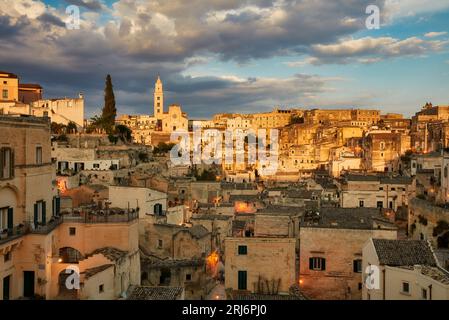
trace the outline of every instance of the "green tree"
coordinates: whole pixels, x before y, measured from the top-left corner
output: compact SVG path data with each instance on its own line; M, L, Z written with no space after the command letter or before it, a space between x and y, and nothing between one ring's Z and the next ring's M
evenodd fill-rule
M132 136L132 130L126 126L124 125L117 125L115 128L116 133L118 136L124 143L131 142Z
M59 123L53 122L51 124L51 133L54 134L64 134L66 130L67 127L64 125Z
M290 118L290 124L299 124L304 123L304 118L297 115L292 115Z
M72 121L70 121L67 126L67 132L70 133L76 133L77 131L77 127L76 123L75 123Z
M104 97L104 105L101 118L103 119L102 123L103 127L106 131L106 132L111 133L114 127L117 110L116 109L115 98L113 90L112 80L110 75L108 74L106 78L105 92Z

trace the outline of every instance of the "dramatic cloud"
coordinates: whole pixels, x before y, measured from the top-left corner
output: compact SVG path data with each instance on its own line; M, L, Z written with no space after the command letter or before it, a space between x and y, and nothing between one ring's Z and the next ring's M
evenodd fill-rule
M373 63L381 61L390 58L409 56L419 56L443 50L449 42L448 40L424 40L416 37L412 37L401 40L389 37L380 37L378 38L368 37L357 39L348 39L332 44L320 44L311 46L310 54L311 56L301 61L289 62L288 66L302 66L307 64L318 65L326 64Z
M97 11L104 9L106 7L98 0L65 0L66 3L73 5L75 5L86 8L87 9Z
M307 56L306 60L295 64L347 63L354 61L367 63L391 57L418 55L436 51L443 47L444 40L409 38L403 40L385 37L347 40L353 34L365 28L366 6L375 3L382 11L396 7L388 0L341 0L337 1L319 0L245 0L172 0L168 1L118 0L109 7L101 0L65 0L65 3L83 7L80 30L69 30L65 27L66 15L64 5L58 9L37 0L1 0L0 5L0 54L1 68L19 74L24 82L38 82L44 85L46 96L72 96L81 91L85 94L88 114L97 112L102 103L102 93L105 75L111 73L116 90L119 110L151 113L152 98L151 92L155 74L161 74L167 91L168 102L179 102L191 116L205 116L225 110L266 109L278 105L313 103L320 94L329 90L329 79L306 75L278 78L261 77L246 79L232 75L212 74L194 78L189 71L191 67L211 60L243 64L259 59L288 55Z

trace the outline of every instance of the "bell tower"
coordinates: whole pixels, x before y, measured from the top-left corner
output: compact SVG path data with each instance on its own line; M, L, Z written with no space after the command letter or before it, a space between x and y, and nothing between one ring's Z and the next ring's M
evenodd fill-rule
M159 120L160 118L161 120L164 112L164 103L163 84L158 74L158 76L155 84L154 93L154 117Z

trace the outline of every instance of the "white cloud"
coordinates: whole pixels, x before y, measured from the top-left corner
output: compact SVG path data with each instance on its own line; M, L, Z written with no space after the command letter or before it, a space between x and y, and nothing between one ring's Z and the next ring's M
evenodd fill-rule
M404 39L398 39L390 37L366 37L357 39L349 38L333 44L320 44L311 46L311 58L305 61L317 65L328 63L350 63L354 62L361 63L375 63L390 58L405 56L421 56L433 52L438 52L444 49L449 42L446 40L424 40L417 37L412 37Z
M385 0L385 10L386 18L392 20L398 18L414 16L421 14L429 13L438 11L443 10L449 8L449 0Z
M429 32L424 35L425 37L432 38L439 37L447 34L447 32L443 31L445 32Z

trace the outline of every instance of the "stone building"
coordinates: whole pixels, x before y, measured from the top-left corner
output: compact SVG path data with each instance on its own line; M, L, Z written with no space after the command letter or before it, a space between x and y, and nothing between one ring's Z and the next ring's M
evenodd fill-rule
M284 237L240 237L235 238L226 238L225 243L225 288L234 290L249 291L253 293L277 294L284 293L288 293L290 286L296 283L296 255L295 251L296 239Z
M311 212L307 213L302 217L299 234L300 242L300 262L299 281L302 292L311 299L329 299L344 300L361 299L363 282L362 271L362 252L363 244L370 238L376 238L397 239L397 228L375 209L363 208L356 209L338 208L320 208L319 213Z
M399 133L385 132L369 132L364 139L364 167L366 170L380 172L387 172L398 171L400 156L410 149L410 137Z
M373 274L371 277L372 283L368 286L363 286L363 300L449 300L449 272L441 267L438 262L429 243L418 240L398 240L378 239L374 238L368 240L363 248L363 258L362 269L371 268Z
M291 286L297 283L297 263L299 224L300 208L279 206L269 206L264 209L260 209L254 216L254 232L247 232L248 221L243 224L240 236L229 237L225 239L225 287L229 289L260 294L287 294Z
M441 249L449 249L449 211L446 207L437 205L430 201L416 197L409 201L408 230L409 238L417 240L425 240L430 241L433 247Z
M412 178L399 176L395 177L375 175L347 174L340 179L340 206L343 208L354 208L361 207L382 209L383 208L391 209L396 211L401 207L407 207L409 198L414 195L414 184Z
M446 123L449 119L449 106L434 106L430 103L426 103L425 106L412 117L411 129L410 133L411 137L411 145L413 149L419 152L428 152L433 150L429 145L429 125L436 123ZM448 141L445 139L442 141L437 141L440 142L445 143Z
M214 282L211 277L206 271L206 264L204 259L181 259L175 260L171 259L167 260L160 260L144 257L141 262L141 271L142 269L141 279L142 285L163 288L178 287L183 289L185 299L192 300L196 300L205 299L205 298L214 284Z
M119 298L122 292L126 291L130 284L139 284L140 265L139 261L137 215L117 215L105 217L93 211L61 212L55 177L55 173L50 154L50 123L46 118L2 116L0 120L1 137L0 212L1 229L0 244L0 287L0 299L36 298L41 297L48 299L67 298L84 299ZM66 271L69 266L76 266L79 272L81 288L70 291L65 282L68 275Z

